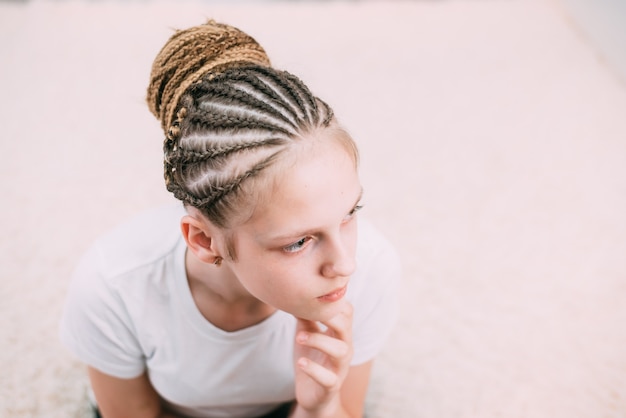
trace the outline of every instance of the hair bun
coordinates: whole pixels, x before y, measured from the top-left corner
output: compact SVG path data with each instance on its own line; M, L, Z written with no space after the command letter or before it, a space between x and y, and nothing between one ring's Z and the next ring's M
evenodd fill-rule
M178 31L168 40L155 59L151 70L150 81L147 91L147 100L150 111L161 121L162 128L166 132L173 121L178 104L184 92L194 83L210 72L219 72L229 68L247 65L271 66L270 62L263 48L250 36L235 27L210 20L207 23Z

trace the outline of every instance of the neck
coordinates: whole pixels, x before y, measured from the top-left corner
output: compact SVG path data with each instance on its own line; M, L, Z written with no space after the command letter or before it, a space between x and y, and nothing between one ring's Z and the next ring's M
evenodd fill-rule
M237 277L230 269L227 262L217 266L200 261L191 251L187 251L185 261L188 282L195 304L204 317L214 325L226 331L234 331L246 328L259 323L274 313L276 309L268 305L251 295L241 284Z

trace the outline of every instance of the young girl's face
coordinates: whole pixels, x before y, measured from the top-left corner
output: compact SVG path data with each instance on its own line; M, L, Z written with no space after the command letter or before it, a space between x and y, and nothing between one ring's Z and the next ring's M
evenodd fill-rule
M317 141L307 153L300 153L293 164L279 174L280 178L270 197L259 206L250 220L235 230L235 243L238 261L231 263L232 270L244 287L254 296L265 303L301 318L322 321L330 318L340 312L351 274L355 271L355 257L357 232L356 213L359 208L362 190L354 161L345 149L334 140ZM320 135L333 135L329 131Z

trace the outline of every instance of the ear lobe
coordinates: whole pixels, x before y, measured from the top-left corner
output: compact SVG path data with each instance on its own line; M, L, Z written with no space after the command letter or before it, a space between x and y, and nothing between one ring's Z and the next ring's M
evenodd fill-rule
M216 232L213 227L208 225L201 220L193 216L187 215L181 219L181 230L188 247L197 258L206 263L214 264L217 259L221 259L216 243Z

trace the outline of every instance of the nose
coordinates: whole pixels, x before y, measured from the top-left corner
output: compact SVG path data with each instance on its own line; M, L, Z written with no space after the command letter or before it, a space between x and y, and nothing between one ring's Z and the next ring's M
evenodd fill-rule
M346 277L352 275L356 269L355 248L355 243L353 243L348 239L343 239L340 236L329 240L328 239L326 255L321 271L322 275L327 278Z

